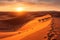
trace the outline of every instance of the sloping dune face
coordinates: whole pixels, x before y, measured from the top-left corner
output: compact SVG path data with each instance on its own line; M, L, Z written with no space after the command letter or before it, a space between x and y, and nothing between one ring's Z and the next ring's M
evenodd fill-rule
M12 14L11 15L12 11L11 13L7 12L0 12L0 31L7 30L8 31L9 26L11 26L7 21L15 18L16 16Z
M5 32L10 32L18 30L20 28L22 27L20 26L24 26L23 25L37 17L43 16L47 14L48 13L43 13L42 15L42 12L25 12L25 14L20 16L13 15L18 13L16 12L0 12L0 31Z

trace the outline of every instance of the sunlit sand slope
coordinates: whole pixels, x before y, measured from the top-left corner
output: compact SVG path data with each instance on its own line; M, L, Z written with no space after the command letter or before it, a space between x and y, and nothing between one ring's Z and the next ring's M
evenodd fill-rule
M46 33L48 33L48 32L51 29L50 26L52 19L51 15L47 14L48 15L42 16L42 17L37 17L25 24L22 28L18 29L18 31L16 31L17 34L16 35L11 36L1 39L0 40L35 40L35 39L29 39L29 36L31 36L31 38L34 37L33 35L37 34L37 35L40 34L39 37L41 37L43 39L43 37ZM34 33L36 33L34 34ZM12 33L12 32L11 32ZM45 34L44 33L45 33ZM33 34L33 35L32 34ZM32 36L31 35L32 35ZM27 38L27 39L26 38Z

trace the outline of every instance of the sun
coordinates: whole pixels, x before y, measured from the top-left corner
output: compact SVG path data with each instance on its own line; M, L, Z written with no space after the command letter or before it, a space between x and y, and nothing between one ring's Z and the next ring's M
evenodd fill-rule
M14 12L17 12L15 14L16 16L20 16L26 14L24 13L25 11L25 7L15 7Z
M17 7L16 10L18 12L20 12L24 11L24 8L22 7Z

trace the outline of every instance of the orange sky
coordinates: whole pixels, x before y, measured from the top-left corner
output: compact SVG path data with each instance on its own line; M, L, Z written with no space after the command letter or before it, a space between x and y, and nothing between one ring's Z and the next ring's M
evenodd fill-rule
M47 11L51 10L60 11L60 7L53 4L45 3L38 4L26 3L14 3L12 4L4 4L0 6L0 11L16 11L15 7L16 8L19 7L23 7L24 9L24 11Z

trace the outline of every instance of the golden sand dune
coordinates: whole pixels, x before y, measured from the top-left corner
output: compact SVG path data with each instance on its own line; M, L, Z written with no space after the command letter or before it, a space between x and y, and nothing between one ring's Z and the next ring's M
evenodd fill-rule
M39 37L42 37L43 40L43 37L42 36L46 34L43 33L46 33L47 35L47 33L51 28L49 26L52 20L51 15L47 14L49 15L46 15L41 17L37 17L30 21L25 24L22 28L18 29L15 33L14 32L10 32L7 34L13 33L15 34L16 32L16 35L9 36L5 38L0 39L1 40L29 40L31 39L27 39L25 38L29 38L30 35L39 31L41 32L37 33L42 35ZM47 18L49 19L44 19ZM7 33L4 34L6 35ZM32 38L31 40L33 40ZM45 28L46 28L46 29L45 30ZM29 37L27 37L27 36L28 36Z

